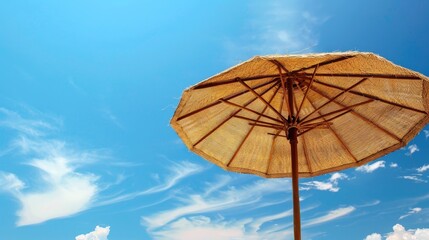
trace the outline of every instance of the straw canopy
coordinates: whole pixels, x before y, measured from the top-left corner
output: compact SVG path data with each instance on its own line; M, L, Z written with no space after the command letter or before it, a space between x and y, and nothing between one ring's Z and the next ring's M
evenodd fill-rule
M361 165L378 158L407 144L429 121L429 79L421 74L396 65L377 55L370 53L347 52L341 53L301 55L257 56L193 86L184 91L183 96L170 123L188 148L226 170L244 173L249 173L269 178L288 177L292 175L291 150L289 144L290 134L289 129L297 129L298 177L308 177Z

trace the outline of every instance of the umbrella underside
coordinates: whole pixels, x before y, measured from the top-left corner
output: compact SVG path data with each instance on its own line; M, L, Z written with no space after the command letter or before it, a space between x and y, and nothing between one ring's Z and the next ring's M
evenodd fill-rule
M280 177L291 176L291 156L287 133L289 128L298 128L298 173L300 177L313 176L364 164L403 146L422 129L429 120L428 114L429 106L429 83L426 77L410 70L397 66L374 54L359 54L351 52L343 54L324 54L305 56L256 57L196 85L186 90L172 121L172 125L189 148L209 160L225 169L245 173L251 173L266 177ZM287 81L293 81L290 86L292 94L288 94ZM288 105L289 101L294 103L293 109Z

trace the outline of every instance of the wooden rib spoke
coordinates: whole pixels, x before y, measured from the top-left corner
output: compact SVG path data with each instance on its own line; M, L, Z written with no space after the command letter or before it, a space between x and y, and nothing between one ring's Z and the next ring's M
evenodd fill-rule
M275 59L270 59L269 61L276 65L277 67L282 69L287 73L289 73L289 70L281 63L277 60Z
M270 133L266 133L269 135L281 137L287 138L287 136L285 135L276 134Z
M313 83L315 75L318 69L319 65L316 65L308 87L307 88L304 94L303 98L297 111L297 113L296 118L299 119L300 112L302 108L304 102L307 97L307 95ZM298 84L299 86L299 83Z
M197 145L209 136L219 128L233 117L239 117L235 114L237 114L242 111L242 109L238 109L214 128L207 133L202 137L194 144L192 145L195 147ZM257 99L256 97L246 102L243 106L245 107L249 105ZM272 87L271 87L269 88L268 88L261 93L261 95L264 95L272 89ZM278 83L276 83L273 87L277 85L278 86L274 93L274 95L278 92L279 88Z
M280 63L280 66L278 65L278 69L281 83L281 87L282 87L283 92L282 96L283 94L282 102L286 102L289 101L287 98L286 94L287 90L286 92L285 80L283 76L282 75L281 69L283 68L280 67L281 65ZM288 103L287 105L289 113L289 117L290 117L291 109L290 110L290 106Z
M350 112L356 116L360 118L367 123L371 124L373 126L379 130L390 136L396 140L400 142L402 141L399 137L394 134L386 129L375 123L370 120L354 110L355 109L350 109ZM328 98L328 96L322 92L315 88L312 88L313 91L323 97ZM334 101L334 102L342 107L346 107L347 106L337 101Z
M383 102L384 103L399 107L413 111L425 114L428 114L423 110L416 109L408 106L407 106L396 103L383 99L380 98L373 95L360 92L354 90L350 90L349 93L356 95L365 97L371 99ZM330 84L316 80L313 81L317 83L328 87L329 87L341 90L345 90L345 88L331 84Z
M285 121L285 119L274 107L261 96L249 86L243 81L240 80L240 83L247 89L257 97L271 110L277 115L280 119Z
M270 171L271 165L272 160L275 147L275 142L281 131L282 130L278 130L273 137L273 140L272 141L270 150L268 159L267 164L266 173L267 175Z
M258 80L266 78L275 78L279 76L276 74L271 74L267 75L261 75L250 77L236 78L223 80L209 83L202 83L195 86L190 89L201 89L219 86L228 84L237 83L239 82L238 78L239 79L242 81L249 81Z
M422 78L412 75L400 75L388 74L368 73L319 73L315 75L317 76L315 77L338 77L345 78L349 77L354 78L372 78L391 79L414 80L418 80ZM305 76L311 76L311 73L299 73L296 75Z
M220 100L220 101L226 104L242 109L255 114L259 116L267 118L280 123L282 123L284 122L277 119L264 114L248 108L228 101L223 99Z
M304 154L307 164L310 174L311 173L313 172L312 168L308 154L308 149L306 144L305 135L302 135L301 137L303 146L303 150Z
M262 127L274 129L284 129L284 125L272 125L255 123L249 122L249 125L253 126Z
M243 139L231 158L226 165L227 166L229 166L233 161L240 150L244 143L250 135L253 130L255 126L251 126L251 127ZM271 97L267 103L268 103L261 112L261 113L257 118L256 120L259 121L262 116L263 116L265 111L267 110L268 106L270 106L271 101L275 98L276 93L274 93L272 97Z
M306 121L302 122L302 124L305 124L321 118L325 118L325 117L333 115L341 112L346 111L352 108L369 103L375 100L369 99L371 100L364 101L359 103L344 107L344 108L330 112L326 114L324 114Z
M313 68L314 68L318 65L319 67L342 61L356 56L354 55L349 55L347 56L341 56L337 58L325 61L323 61L319 63L306 67L290 72L292 73L296 73L307 70Z
M331 126L327 127L330 129L337 139L341 144L344 150L346 150L349 154L354 160L356 162L358 161L356 157L353 154L349 148L345 143L343 140ZM323 117L323 121L330 121L333 119L326 119ZM314 109L314 106L312 102L311 102L309 98L308 100ZM301 135L303 134L305 133L301 133ZM318 113L320 114L320 112ZM324 115L321 115L322 116Z
M335 100L339 97L348 92L352 89L359 85L368 79L369 78L363 78L358 82L347 88L343 90L341 90L343 91L335 96L335 97L328 99L328 101L323 104L316 109L312 112L303 118L301 121L303 121L316 112L320 111L319 110ZM309 86L309 88L307 90L311 88Z
M211 107L215 106L221 103L219 100L216 100L216 101L209 104L205 106L195 110L191 112L177 118L177 121L179 121L183 119L193 115ZM270 84L273 83L275 83L269 88L273 88L277 83L278 79L272 79L272 80L258 85L253 88L255 90ZM245 90L238 93L233 94L222 99L229 100L235 98L242 95L242 94L249 92L249 90Z
M234 116L233 117L249 121L255 123L265 124L268 125L279 126L279 125L269 122L258 120L250 118L244 117L245 116L236 115Z

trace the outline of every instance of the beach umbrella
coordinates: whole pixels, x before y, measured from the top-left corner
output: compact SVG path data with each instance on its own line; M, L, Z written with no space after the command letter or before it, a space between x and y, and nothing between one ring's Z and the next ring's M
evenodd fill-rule
M394 64L373 53L345 52L320 54L257 56L186 89L171 121L172 126L190 150L226 170L242 173L254 174L268 178L292 177L295 240L301 239L298 181L300 177L311 177L362 165L404 146L429 122L429 79L418 73Z

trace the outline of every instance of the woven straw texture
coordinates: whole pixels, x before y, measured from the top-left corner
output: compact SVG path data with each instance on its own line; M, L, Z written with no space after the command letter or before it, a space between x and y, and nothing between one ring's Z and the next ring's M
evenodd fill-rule
M188 148L210 161L227 170L243 173L249 173L270 178L291 177L291 164L290 147L281 117L254 94L259 95L285 118L289 115L287 92L282 86L278 66L281 65L284 78L294 78L293 93L296 104L295 114L303 102L298 118L308 125L324 121L325 126L307 130L299 127L298 146L298 177L309 177L362 165L404 146L429 122L429 79L421 74L396 65L377 55L370 53L346 52L340 53L301 55L257 56L193 86L184 91L182 98L171 121L171 125L186 144ZM245 87L237 78L246 83L254 92Z

